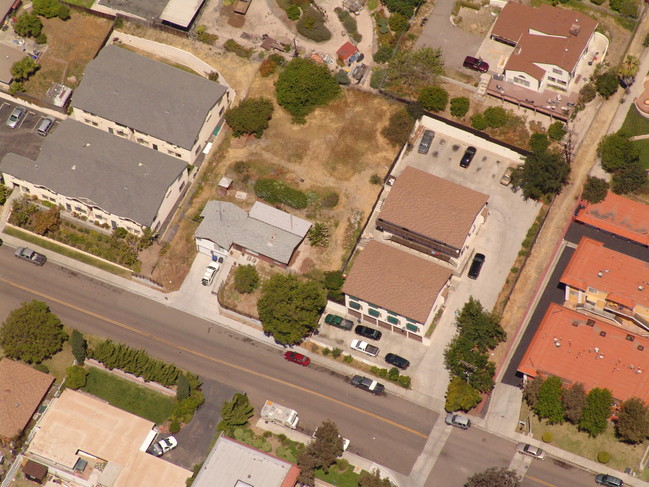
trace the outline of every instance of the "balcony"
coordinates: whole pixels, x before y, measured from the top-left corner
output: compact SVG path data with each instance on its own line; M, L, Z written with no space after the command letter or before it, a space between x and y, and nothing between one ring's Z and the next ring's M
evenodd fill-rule
M604 310L614 314L617 316L623 317L632 320L636 324L649 332L649 320L641 315L629 309L619 305L608 301L604 307Z

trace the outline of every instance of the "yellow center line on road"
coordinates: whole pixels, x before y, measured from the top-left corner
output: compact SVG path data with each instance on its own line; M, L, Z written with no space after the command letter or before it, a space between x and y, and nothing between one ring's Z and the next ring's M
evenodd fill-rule
M166 345L218 364L238 370L312 395L337 404L388 424L427 440L428 436L413 429L373 413L364 410L334 398L301 386L240 366L224 361L179 345L173 342L142 331L120 322L111 319L64 301L26 287L0 277L0 281L15 288L56 303L81 313L111 324L115 326Z
M526 475L525 478L537 483L538 483L547 487L558 487L556 485L538 478L528 475Z

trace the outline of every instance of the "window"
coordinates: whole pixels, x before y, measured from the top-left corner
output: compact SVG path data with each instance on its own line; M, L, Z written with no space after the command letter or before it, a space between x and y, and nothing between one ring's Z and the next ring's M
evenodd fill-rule
M400 323L399 319L393 316L388 316L387 319L388 322L395 325L399 325Z
M109 127L108 130L110 134L114 134L114 129L111 127Z
M361 305L359 303L352 301L349 302L349 307L356 310L360 310L361 309Z
M587 289L588 291L588 293L594 294L598 294L598 290L589 286Z
M524 79L519 77L515 77L513 80L515 84L518 84L522 86L529 87L530 87L530 82Z
M84 121L86 124L90 124L91 122L91 120L89 119L84 119Z
M21 187L22 191L26 193L30 193L30 189L28 187L22 186Z
M117 135L124 137L128 135L127 133L121 130L118 130L117 133Z
M98 126L98 123L94 121L90 123L92 124L92 125L96 127Z
M371 308L368 309L368 314L373 317L380 317L380 313L378 310Z
M221 116L223 114L225 107L222 107L219 112L219 116Z
M141 138L137 138L136 141L140 144L147 144L147 141L145 139Z
M158 150L158 145L156 144L152 144L152 148L155 150Z
M548 81L555 82L557 81L556 78L549 76L548 77Z
M552 71L553 73L561 75L564 72L561 69L557 68L553 68Z
M419 333L419 327L409 323L406 326L407 330L412 332Z

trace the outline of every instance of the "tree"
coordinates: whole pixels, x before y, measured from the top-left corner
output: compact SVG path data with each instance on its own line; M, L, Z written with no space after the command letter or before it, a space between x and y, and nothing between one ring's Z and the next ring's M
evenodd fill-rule
M329 244L329 240L330 234L329 227L325 224L320 222L316 222L308 231L307 236L310 245L314 247L327 247Z
M40 235L46 235L54 233L58 230L60 223L60 209L58 206L54 206L45 211L40 211L33 216L32 222L34 231Z
M588 177L583 190L582 199L592 204L599 203L605 199L608 193L609 183L605 180L600 178L588 176Z
M619 194L625 194L638 190L647 184L648 180L647 172L639 161L635 161L619 169L613 174L611 187L614 193Z
M315 433L315 440L307 448L312 456L315 458L315 468L321 468L326 471L343 453L343 439L339 434L336 424L326 419L317 429Z
M639 160L640 153L637 147L626 137L618 133L614 133L603 137L600 141L598 147L598 154L600 158L603 169L609 172L613 172L634 162Z
M583 384L579 383L575 383L570 387L562 390L562 402L564 406L564 417L570 422L574 424L578 424L581 418L586 401L586 393Z
M82 388L86 385L87 375L87 371L82 367L78 365L74 365L66 369L66 376L65 387L75 390Z
M334 77L336 81L337 82L341 85L349 85L351 82L348 75L347 74L343 69L340 69L336 74Z
M449 97L448 92L440 86L425 86L421 91L418 100L419 104L425 109L430 111L437 112L445 110L448 103Z
M482 400L480 393L464 380L460 377L454 377L449 384L446 395L445 410L448 412L452 412L460 410L464 411L468 411L478 405Z
M405 109L401 109L391 115L387 126L382 129L381 134L394 146L401 147L407 142L414 125L414 121Z
M418 91L423 86L436 84L439 76L444 73L444 62L440 48L422 48L412 51L407 50L399 52L393 57L388 66L387 79L390 85L401 86L414 91Z
M178 401L182 401L190 396L190 385L186 375L182 373L178 376L176 387L176 398Z
M550 143L549 139L545 133L534 133L530 136L529 143L530 149L535 153L542 153L546 152L549 147Z
M297 481L300 485L305 486L312 487L315 485L314 470L316 467L316 460L307 447L298 452L297 459L297 465L300 472Z
M11 69L11 73L14 80L21 81L27 79L39 69L40 69L40 65L34 61L31 57L27 56L22 59L23 60L18 61L12 65Z
M618 436L627 442L635 444L643 442L649 435L649 410L640 398L635 397L627 400L621 404L616 427Z
M388 62L394 53L394 49L388 45L381 44L377 52L373 54L373 58L376 63L384 63Z
M539 391L537 398L537 403L534 409L535 413L542 419L547 419L549 424L561 424L564 420L564 407L562 401L562 381L557 377L548 377L543 383Z
M291 345L301 342L306 336L318 327L319 316L326 305L326 296L325 291L321 283L314 281L301 282L295 275L275 274L265 282L262 288L262 293L257 305L260 320L265 332L269 333L280 343Z
M409 18L398 12L394 12L388 19L388 24L390 28L395 34L399 34L408 30L410 26L409 23Z
M482 472L477 473L470 477L464 485L464 487L519 487L522 478L514 471L501 468L492 467Z
M58 17L62 20L66 20L70 18L70 9L56 0L33 0L33 12L46 18Z
M464 117L468 111L470 106L470 100L466 97L457 97L450 100L450 111L453 116L459 118Z
M67 339L67 335L63 330L63 325L57 316L52 313L46 303L35 300L31 302L25 302L18 308L11 311L0 329L0 345L7 357L24 361L28 363L39 363L60 351L63 343Z
M70 336L70 343L72 350L73 355L78 365L83 366L87 353L87 344L85 339L81 333L78 330L74 329Z
M262 97L247 98L240 102L238 106L230 109L226 111L225 116L226 121L233 130L233 135L236 137L246 134L254 134L257 138L261 137L265 129L267 129L274 110L273 102L270 99Z
M566 132L565 128L564 123L560 121L556 121L549 126L548 130L548 134L550 138L554 140L559 141L565 136Z
M363 470L360 475L358 483L358 487L396 487L390 480L389 478L381 478L380 471L377 469L375 469L371 472Z
M327 299L340 303L344 304L345 300L341 289L344 283L344 278L341 271L328 271L324 273L323 280L323 284L327 292Z
M523 398L531 409L535 408L538 402L538 398L540 390L544 383L546 379L543 375L539 375L531 380L527 380L523 392Z
M445 365L453 377L459 377L467 381L472 387L480 392L487 393L493 389L494 385L493 377L495 373L495 363L489 360L489 356L485 353L476 350L475 344L461 333L450 342L445 351Z
M471 126L477 130L484 130L488 127L488 123L487 123L483 114L481 113L477 113L471 117Z
M305 123L307 115L320 106L326 105L340 94L340 88L326 66L319 65L309 60L298 57L292 60L280 74L276 83L276 95L278 103L292 115L294 123Z
M457 318L457 327L460 329L462 336L475 345L478 350L482 352L493 349L501 342L506 339L506 334L500 324L500 320L498 316L485 310L480 302L472 297L470 297L463 307Z
M389 11L393 13L399 13L408 18L413 16L415 7L420 3L416 0L382 0L382 3L385 4Z
M286 10L287 15L290 20L295 21L299 19L301 15L301 10L299 6L294 4L291 4Z
M19 16L14 26L14 30L19 36L28 37L36 37L40 35L43 27L42 22L34 12L29 13L25 13Z
M234 274L234 288L240 293L245 294L249 294L255 291L259 287L260 281L260 277L255 265L250 265L238 266L237 267Z
M592 437L596 437L605 431L607 427L607 418L611 415L612 395L611 390L599 388L594 388L588 394L586 400L579 423L579 429L586 432Z
M488 107L484 112L484 117L485 121L489 127L496 128L500 128L506 125L509 119L509 115L505 109L501 107Z
M523 194L525 198L540 199L544 196L559 193L564 185L567 184L570 171L570 167L564 156L557 152L548 151L541 153L533 153L527 157L520 173L520 180L515 183L523 188Z
M223 431L226 435L231 436L236 427L243 427L247 426L250 418L254 413L254 409L249 400L248 396L244 393L235 393L231 401L225 401L222 406L221 413L221 420L217 427L217 431Z
M598 93L603 97L607 99L614 94L618 90L619 84L617 74L612 70L610 70L596 76L595 81L595 86Z

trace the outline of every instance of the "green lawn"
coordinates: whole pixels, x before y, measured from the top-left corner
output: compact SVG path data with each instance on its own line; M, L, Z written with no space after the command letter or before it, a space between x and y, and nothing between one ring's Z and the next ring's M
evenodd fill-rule
M649 169L649 139L644 139L638 140L632 142L634 146L638 148L640 152L640 161L645 169Z
M81 6L83 7L90 8L93 4L95 0L66 0L67 2L68 3Z
M320 469L315 470L315 477L328 483L336 486L347 487L358 487L360 476L361 475L354 473L352 465L345 471L341 473L334 464L330 469L328 473L326 473Z
M635 106L636 105L631 105L628 111L624 122L620 130L631 136L633 136L649 134L649 120L639 114Z
M72 366L74 361L74 357L71 350L71 345L66 341L63 345L62 350L51 358L43 361L43 364L47 366L50 374L56 378L56 382L60 384L66 375L66 369ZM69 330L65 331L69 333Z
M173 405L172 399L126 380L116 377L112 374L93 368L89 368L87 383L83 390L88 393L105 400L114 406L159 424L169 418Z

